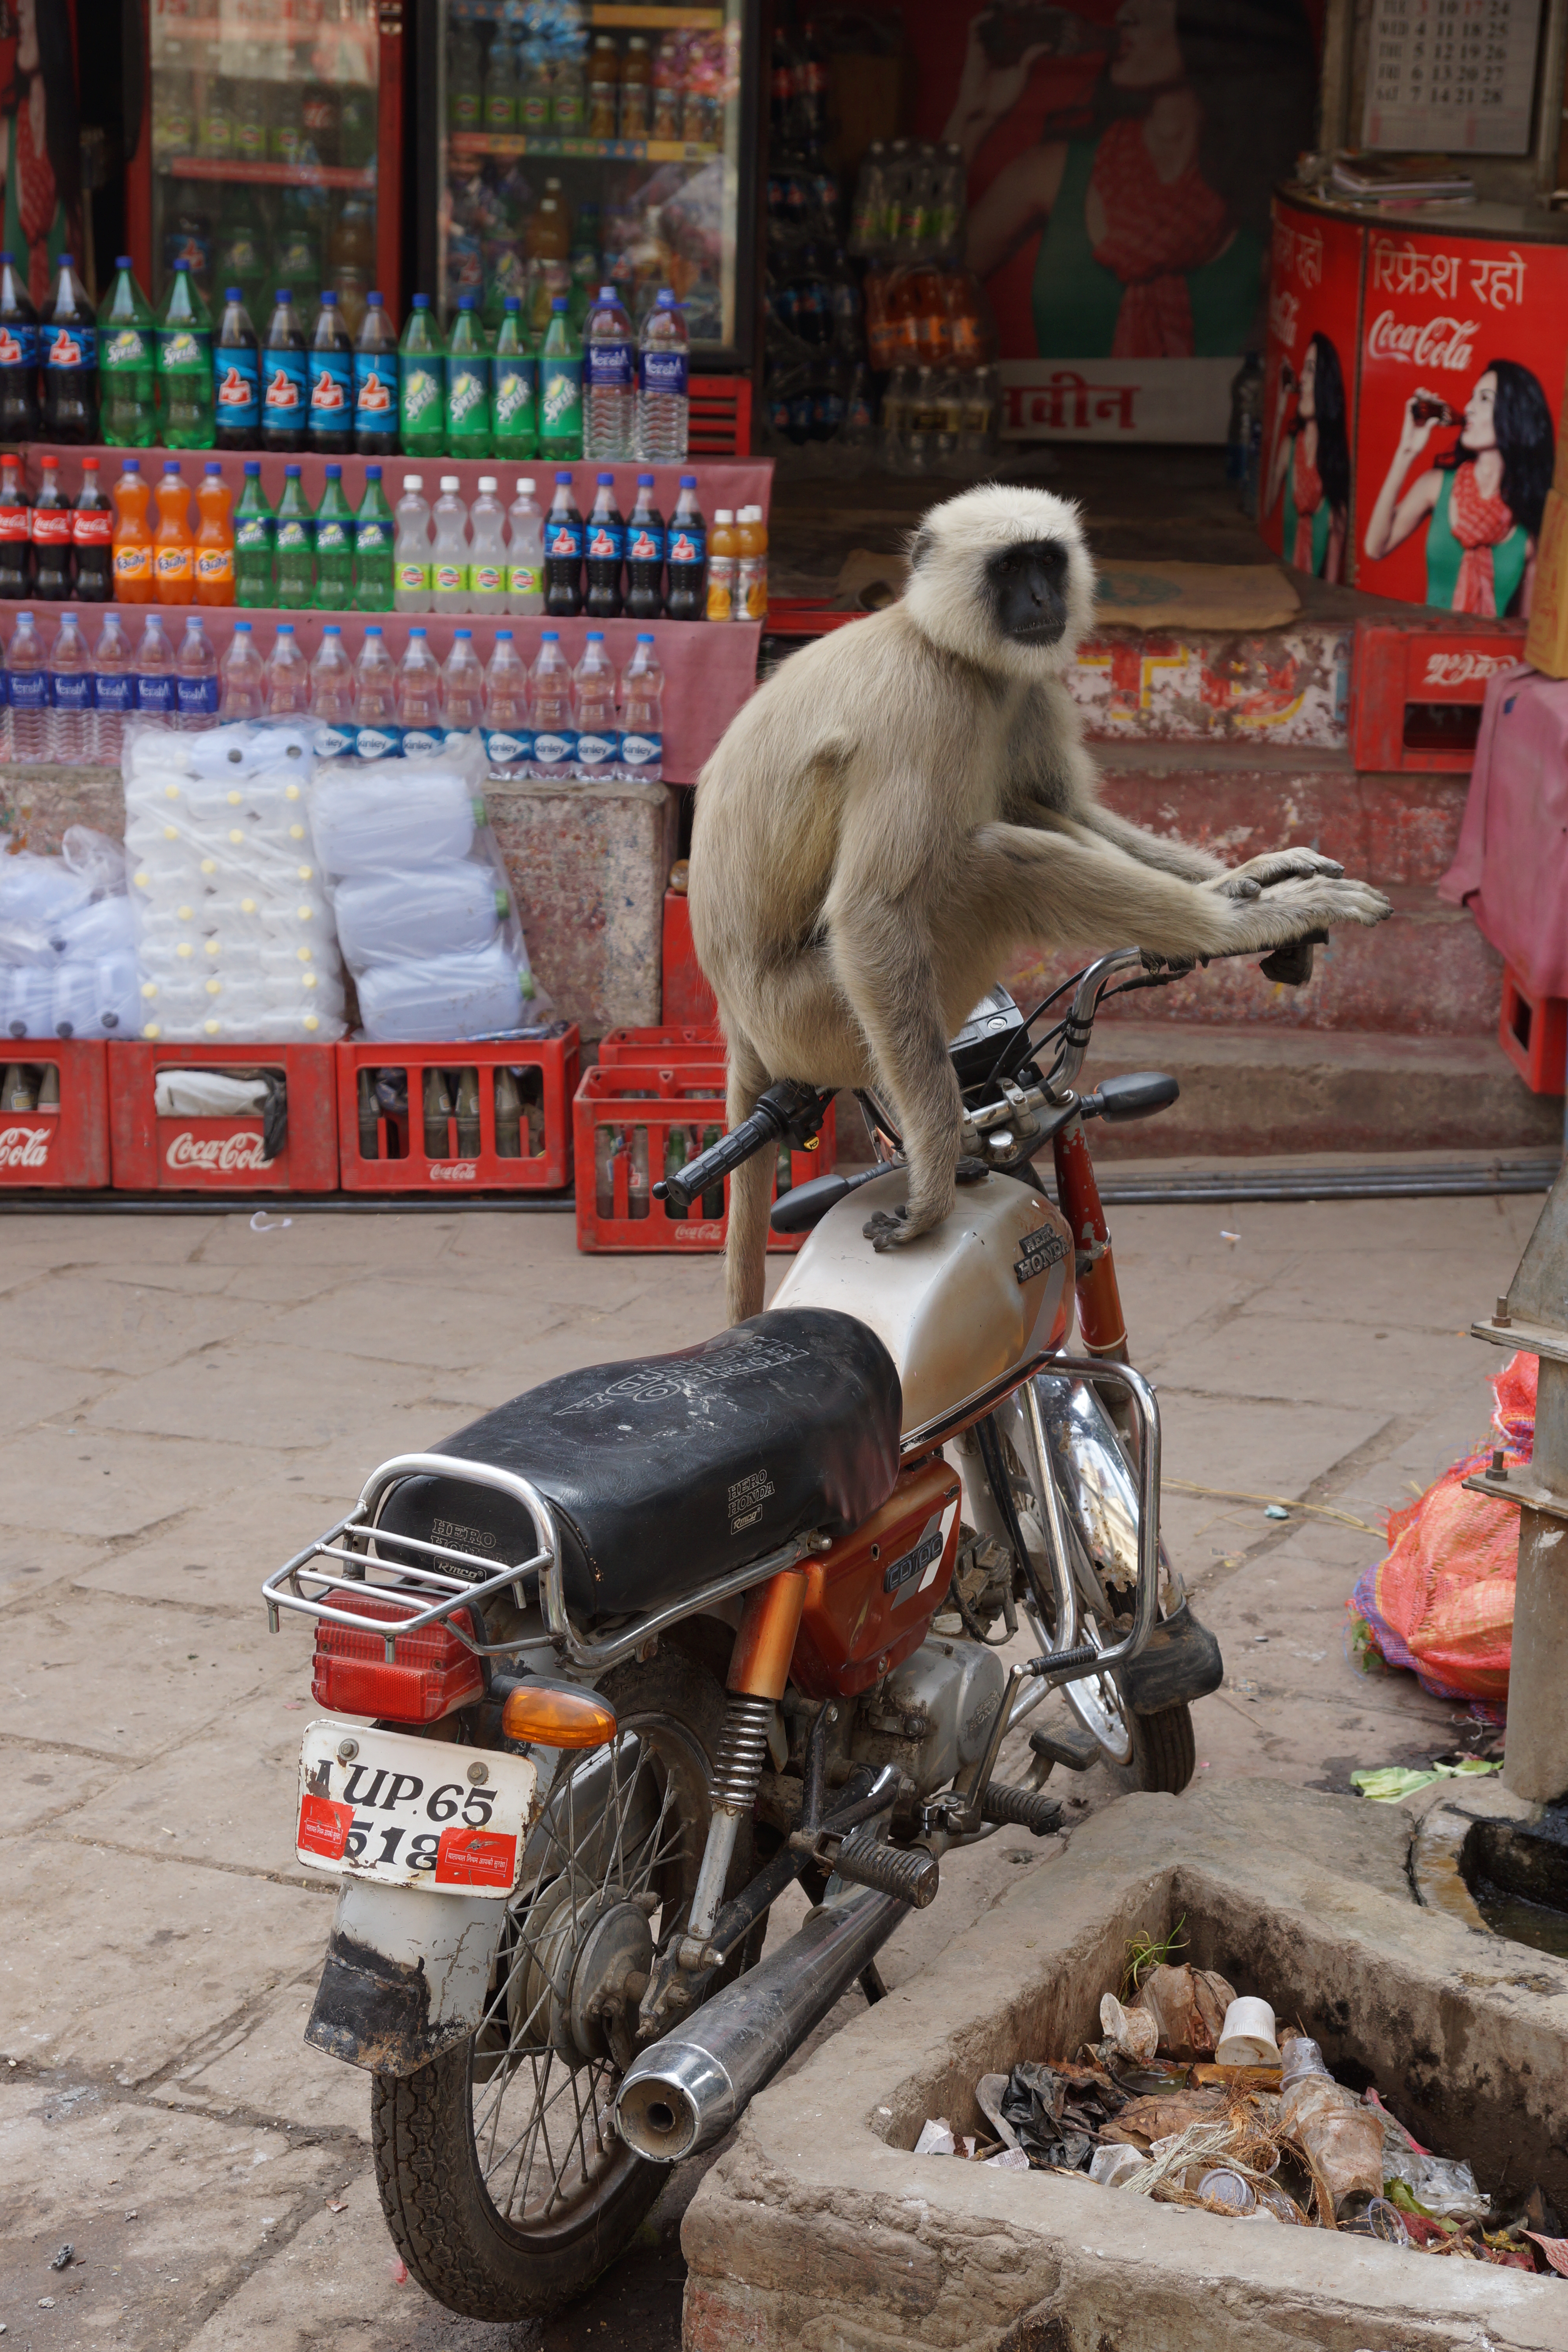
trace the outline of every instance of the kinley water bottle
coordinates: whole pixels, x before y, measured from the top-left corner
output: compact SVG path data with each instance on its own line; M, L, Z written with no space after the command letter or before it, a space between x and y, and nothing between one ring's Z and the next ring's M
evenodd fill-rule
M403 730L403 749L409 758L431 757L442 749L441 673L428 645L426 630L412 627L397 681L397 716Z
M397 722L397 674L380 625L367 625L355 678L356 753L361 760L376 760L395 755L402 746L402 730Z
M442 709L445 741L449 744L459 743L481 727L483 713L484 675L473 646L473 631L465 628L455 631L453 649L441 674Z
M219 664L219 718L222 722L258 719L266 709L266 669L255 639L251 623L237 622L229 646Z
M532 777L542 781L571 779L574 771L576 739L573 722L573 676L560 647L558 630L542 631L539 654L530 676L531 722L533 730Z
M603 631L587 632L584 655L574 674L574 718L577 734L574 772L580 781L603 781L614 775L620 743L616 717L616 673L605 649Z
M622 676L619 748L615 771L618 777L655 783L662 780L662 695L665 677L657 657L653 633L639 631L631 660Z
M340 625L328 625L323 631L321 646L310 672L312 730L312 746L318 758L338 758L352 754L355 751L354 678Z
M13 756L21 761L38 762L48 757L48 683L45 648L32 612L21 613L7 655L7 685L11 716Z
M497 630L494 651L484 678L483 719L486 757L490 768L510 775L526 775L532 751L532 738L529 724L529 680L527 669L515 648L512 630Z

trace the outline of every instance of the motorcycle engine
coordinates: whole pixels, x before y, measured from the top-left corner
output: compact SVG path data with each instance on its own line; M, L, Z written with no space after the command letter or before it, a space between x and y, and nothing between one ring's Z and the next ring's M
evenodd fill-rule
M850 1752L857 1762L898 1765L925 1797L948 1785L961 1769L982 1757L1006 1676L996 1652L972 1641L929 1638L865 1700L851 1735Z

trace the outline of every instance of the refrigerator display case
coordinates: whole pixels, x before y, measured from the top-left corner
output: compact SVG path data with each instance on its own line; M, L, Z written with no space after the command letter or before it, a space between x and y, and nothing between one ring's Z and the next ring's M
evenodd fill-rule
M149 90L144 127L130 183L132 248L142 281L160 302L176 259L191 262L209 304L237 283L259 329L279 287L289 287L310 319L321 289L334 289L352 332L357 329L367 290L377 288L398 316L403 33L403 0L148 0Z
M508 295L520 297L532 335L543 335L553 295L567 293L577 322L600 283L616 283L637 323L662 286L672 286L683 304L694 361L716 368L746 367L752 354L760 0L725 0L718 6L642 5L639 0L430 0L420 9L417 268L447 318L465 294L479 296L487 326L498 325Z

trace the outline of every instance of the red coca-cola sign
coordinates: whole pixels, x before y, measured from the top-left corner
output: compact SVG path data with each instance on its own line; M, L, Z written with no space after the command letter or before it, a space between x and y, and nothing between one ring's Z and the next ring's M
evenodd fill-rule
M58 1122L50 1121L33 1126L19 1124L0 1128L0 1171L44 1171L48 1165L51 1141L58 1131Z
M202 1129L180 1128L169 1134L167 1122L163 1122L164 1136L163 1160L171 1173L216 1180L269 1170L274 1163L265 1152L259 1129L252 1126L226 1128L216 1122L204 1122Z

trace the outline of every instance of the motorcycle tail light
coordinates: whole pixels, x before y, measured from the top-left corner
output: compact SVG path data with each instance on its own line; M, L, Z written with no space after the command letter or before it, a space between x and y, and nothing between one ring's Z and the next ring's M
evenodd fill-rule
M400 1722L432 1723L483 1696L484 1679L480 1661L443 1622L396 1637L393 1662L386 1660L384 1633L367 1624L364 1632L321 1621L316 1631L311 1696L328 1711ZM408 1609L368 1594L334 1597L335 1603L379 1624L401 1622Z

